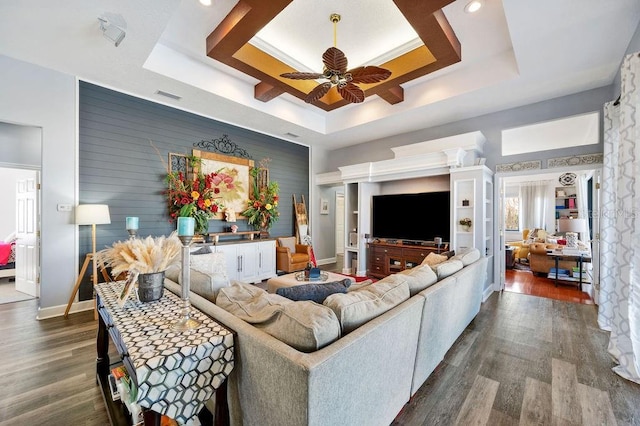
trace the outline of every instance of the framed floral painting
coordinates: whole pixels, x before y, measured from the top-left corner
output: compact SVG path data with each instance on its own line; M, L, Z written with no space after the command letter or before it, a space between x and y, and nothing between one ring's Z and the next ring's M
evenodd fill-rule
M219 196L225 209L233 210L238 217L245 210L247 201L250 195L249 191L250 185L250 170L254 165L254 161L249 159L230 156L197 150L193 150L192 155L201 159L201 172L206 174L215 173L216 175L213 182L214 189ZM219 212L217 218L223 218L223 212Z

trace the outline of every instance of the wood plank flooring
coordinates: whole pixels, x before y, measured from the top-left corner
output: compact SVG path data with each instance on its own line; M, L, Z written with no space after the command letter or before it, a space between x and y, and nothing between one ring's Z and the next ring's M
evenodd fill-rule
M513 293L493 294L432 375L397 417L393 425L640 425L640 386L624 380L611 371L613 364L607 352L608 334L597 327L595 306L570 303ZM0 425L106 425L109 421L94 377L96 323L91 312L72 314L67 321L61 317L36 322L37 300L0 305L0 363Z
M481 311L447 354L444 360L397 417L393 425L636 425L640 425L640 386L621 378L610 370L614 365L607 353L608 334L597 327L597 309L595 305L576 304L514 293L505 292L493 294L482 307Z

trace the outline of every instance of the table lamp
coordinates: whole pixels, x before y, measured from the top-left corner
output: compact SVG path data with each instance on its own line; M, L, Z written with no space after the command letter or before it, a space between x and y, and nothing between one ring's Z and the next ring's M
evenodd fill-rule
M587 227L586 219L578 219L565 218L559 219L558 228L558 232L565 232L567 243L567 247L572 248L578 248L578 243L579 233L586 231Z
M92 260L93 273L92 271L93 286L97 285L97 266L95 258L96 250L96 225L111 223L108 205L102 204L85 204L76 207L76 219L75 221L77 225L92 225L92 249L91 253L87 253L81 270L77 278L75 286L67 305L64 315L67 319L69 311L77 293L83 277L88 266L88 262ZM97 318L97 309L94 313L95 320Z

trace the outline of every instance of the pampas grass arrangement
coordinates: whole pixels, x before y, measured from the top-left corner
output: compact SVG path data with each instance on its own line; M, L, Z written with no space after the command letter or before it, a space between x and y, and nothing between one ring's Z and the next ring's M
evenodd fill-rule
M130 273L145 274L165 271L170 266L179 263L182 245L175 232L168 237L163 236L157 237L149 237L142 239L131 239L124 241L117 241L111 246L96 253L97 261L111 268L111 276L116 277L123 273Z

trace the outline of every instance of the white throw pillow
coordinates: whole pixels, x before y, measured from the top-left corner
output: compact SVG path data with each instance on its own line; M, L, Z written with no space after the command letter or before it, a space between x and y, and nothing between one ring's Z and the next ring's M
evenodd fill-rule
M212 253L196 255L190 255L190 263L191 269L205 274L222 273L226 275L226 264L225 253L221 252L216 253Z
M296 243L296 238L294 237L286 237L284 238L278 238L278 241L281 247L284 247L289 249L291 253L295 253L296 251L295 247Z

